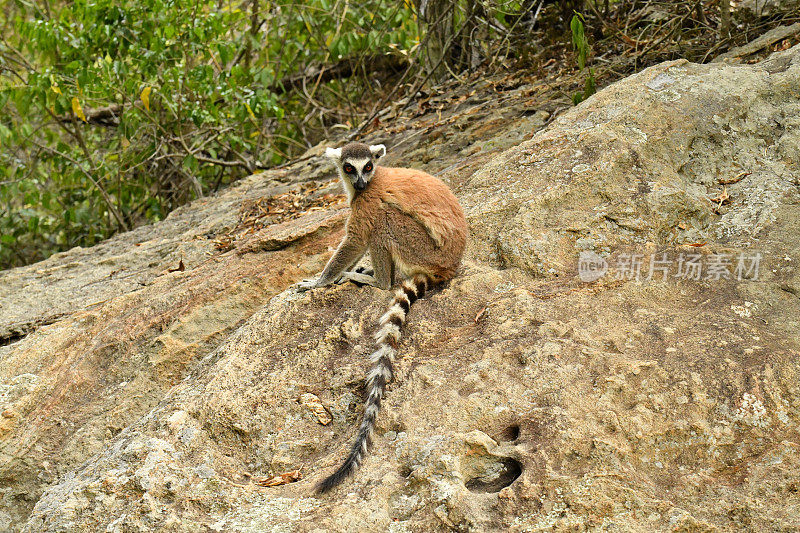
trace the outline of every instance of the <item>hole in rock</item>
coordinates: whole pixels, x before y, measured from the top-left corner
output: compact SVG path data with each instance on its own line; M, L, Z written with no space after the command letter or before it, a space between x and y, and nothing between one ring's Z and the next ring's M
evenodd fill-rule
M520 435L520 426L515 424L510 426L506 428L501 432L499 436L499 440L504 441L514 441L518 439Z
M494 461L483 475L477 476L470 479L466 482L467 489L473 492L488 493L495 493L512 484L522 474L522 465L516 459L505 457L493 457Z

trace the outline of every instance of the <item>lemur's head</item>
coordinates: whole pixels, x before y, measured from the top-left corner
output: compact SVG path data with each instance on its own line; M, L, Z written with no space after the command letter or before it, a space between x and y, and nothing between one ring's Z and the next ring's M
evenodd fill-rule
M356 191L363 191L374 175L375 169L375 162L387 152L384 144L370 145L354 142L339 148L326 148L326 156L333 160L339 171L349 196L353 197Z

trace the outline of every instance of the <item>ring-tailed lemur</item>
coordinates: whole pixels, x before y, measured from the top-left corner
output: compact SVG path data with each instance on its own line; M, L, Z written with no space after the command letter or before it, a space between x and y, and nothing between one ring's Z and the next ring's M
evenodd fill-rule
M371 356L372 368L366 380L367 395L363 419L356 439L345 461L337 470L318 485L317 490L323 492L330 490L356 469L365 455L373 433L377 414L388 383L391 379L401 328L412 304L423 296L428 287L453 278L460 263L467 239L468 229L463 211L454 195L442 181L422 171L404 168L388 168L375 165L373 161L386 154L385 146L351 143L337 149L328 148L325 153L336 165L350 202L351 213L346 225L346 235L317 280L306 280L299 284L299 290L323 287L344 278L389 290L397 273L404 279L388 310L380 319L380 327L376 335L377 349ZM369 249L374 275L360 272L349 272Z

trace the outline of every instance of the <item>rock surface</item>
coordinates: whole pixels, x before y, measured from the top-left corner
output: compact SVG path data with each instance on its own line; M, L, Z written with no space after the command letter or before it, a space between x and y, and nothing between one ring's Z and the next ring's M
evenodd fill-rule
M180 209L164 222L117 237L91 250L72 250L38 264L0 274L0 454L0 531L576 531L598 528L632 531L800 530L800 252L800 45L754 65L664 63L610 86L539 131L547 116L507 106L480 121L469 120L457 140L399 134L395 161L436 170L454 186L471 223L472 242L461 276L414 305L401 347L397 373L381 412L375 446L358 473L330 495L316 497L310 489L342 459L358 421L370 335L390 295L371 287L340 286L298 295L285 287L320 270L339 238L346 212L331 183L308 193L324 203L269 226L248 225L242 206L259 198L291 198L305 180L332 177L314 158L321 146L292 167L249 178L224 193ZM677 259L682 254L707 268L698 279L676 277L678 262L649 279L649 257ZM580 252L608 265L608 274L590 283L581 282L577 265ZM300 482L262 488L257 481L300 469ZM760 254L759 269L737 276L738 260ZM730 278L715 279L711 265L727 258Z

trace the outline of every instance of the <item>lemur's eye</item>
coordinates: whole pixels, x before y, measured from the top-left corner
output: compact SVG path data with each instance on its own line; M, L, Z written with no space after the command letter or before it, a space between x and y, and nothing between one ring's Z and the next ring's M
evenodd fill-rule
M372 171L373 167L373 163L369 162L364 166L364 171L367 172L368 172Z
M355 173L355 168L351 165L348 163L349 164L345 164L343 168L345 172L346 173L351 174Z

